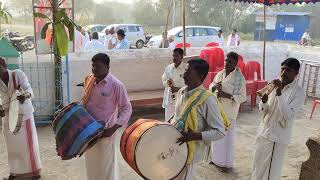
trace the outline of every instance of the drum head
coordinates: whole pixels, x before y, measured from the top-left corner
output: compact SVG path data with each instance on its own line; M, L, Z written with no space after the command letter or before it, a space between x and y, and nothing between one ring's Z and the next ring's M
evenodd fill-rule
M17 121L22 120L18 118L19 114L19 101L15 98L17 98L17 94L14 92L10 100L9 113L9 129L12 133L17 132L18 128L21 128L17 125L19 125L19 122Z
M136 146L135 153L135 158L136 164L138 168L141 173L145 178L154 180L167 179L171 179L177 176L182 170L186 164L187 159L188 155L188 148L186 142L180 146L176 142L179 137L181 137L181 133L174 127L170 125L164 124L159 124L147 130L140 138Z

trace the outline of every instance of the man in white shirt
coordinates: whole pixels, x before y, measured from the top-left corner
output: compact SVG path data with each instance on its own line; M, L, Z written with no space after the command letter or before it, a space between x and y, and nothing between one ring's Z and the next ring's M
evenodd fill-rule
M85 48L85 52L93 52L104 51L106 49L104 45L98 40L99 36L98 38L98 34L99 33L96 32L92 33L92 40L86 43L84 50Z
M130 43L125 36L126 36L124 30L120 29L117 32L118 43L117 44L115 48L113 49L121 50L126 49L130 49Z
M169 43L169 49L175 49L176 45L175 40L175 36L174 35L170 35L168 39Z
M165 108L165 121L167 121L174 115L175 109L175 104L176 94L179 90L181 87L185 86L183 75L186 69L186 63L182 62L183 56L184 51L180 48L177 48L173 50L173 63L167 66L162 77L162 81L164 86L165 87L163 100L162 107Z
M212 160L211 164L213 164L217 167L224 172L226 172L232 169L234 160L234 151L235 147L234 143L235 141L236 121L239 110L240 104L246 101L246 82L241 70L236 67L238 62L238 54L234 52L229 52L225 61L225 68L216 75L212 83L209 88L213 92L215 92L221 103L231 123L231 125L226 133L225 137L211 144L212 154Z
M304 45L311 45L311 38L308 28L304 33L301 39L301 44Z
M106 45L107 49L114 49L116 47L117 43L117 39L116 34L114 28L115 27L111 27L109 31L109 36L108 34L109 38L108 36L108 42L105 42L105 47Z
M227 46L239 46L240 44L240 37L237 33L237 30L235 29L234 28L232 32L228 37Z
M289 58L281 63L281 73L280 78L272 81L273 86L275 87L272 92L268 96L267 94L263 95L259 104L259 108L262 112L262 118L258 132L255 147L253 166L252 180L280 180L283 161L284 156L291 138L293 123L294 123L295 115L304 103L305 97L305 92L298 84L297 76L300 68L300 64L298 60L294 58Z
M224 38L222 32L223 34L222 30L219 30L218 33L218 40L219 46L224 46Z
M84 47L84 44L83 44L85 36L83 35L81 31L82 31L82 27L79 27L79 29L75 29L75 52L82 52Z

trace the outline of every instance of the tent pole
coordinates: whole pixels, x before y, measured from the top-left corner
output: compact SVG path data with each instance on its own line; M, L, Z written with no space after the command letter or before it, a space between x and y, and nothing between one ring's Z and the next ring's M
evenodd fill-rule
M185 29L186 23L186 16L185 18L186 14L185 9L186 4L185 1L187 0L182 0L182 16L183 20L182 18L183 33L183 45L184 55L186 55L186 27Z
M263 79L265 79L265 64L266 48L266 5L264 5L264 9L263 14L264 12L263 16L264 15L263 19L264 17L264 23L263 38L264 42L263 43Z

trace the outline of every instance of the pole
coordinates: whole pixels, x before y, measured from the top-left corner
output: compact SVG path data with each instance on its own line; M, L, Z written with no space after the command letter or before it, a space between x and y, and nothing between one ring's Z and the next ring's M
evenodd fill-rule
M266 51L265 53L266 49L266 5L264 5L264 12L263 10L264 14L264 23L263 38L264 39L263 46L263 79L265 79L265 61Z
M172 28L175 27L175 23L176 9L176 0L173 0L173 7L172 20Z
M186 4L185 1L187 0L182 0L182 18L183 34L183 45L184 55L186 55L186 45L185 47L186 41L186 27L185 29L186 23L186 16L185 18L186 14L185 9Z

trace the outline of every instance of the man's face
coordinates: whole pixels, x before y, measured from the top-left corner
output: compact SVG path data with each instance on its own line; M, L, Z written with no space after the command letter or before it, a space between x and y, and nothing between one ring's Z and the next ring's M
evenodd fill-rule
M2 74L7 71L7 70L6 66L1 63L0 64L0 74Z
M237 33L234 31L232 31L232 35L235 35Z
M92 63L92 72L94 75L94 77L99 78L105 77L108 74L109 70L109 65L107 65L103 63L100 61L95 61L93 62Z
M286 65L282 65L284 66L281 66L281 79L284 85L285 84L289 84L294 81L294 80L298 74L299 71L295 70L291 68Z
M220 30L218 33L219 38L220 36L221 38L222 33Z
M176 65L180 64L182 61L182 56L177 52L173 52L173 63Z
M117 34L117 37L120 42L123 38L121 35Z
M226 70L229 71L233 70L236 66L237 64L237 60L235 60L232 58L227 56L227 58L225 60L225 64L224 65Z
M106 29L105 32L106 35L110 34L109 33L109 29Z
M201 78L198 74L189 63L187 66L186 72L185 72L183 77L186 85L189 87L194 87L201 82Z

